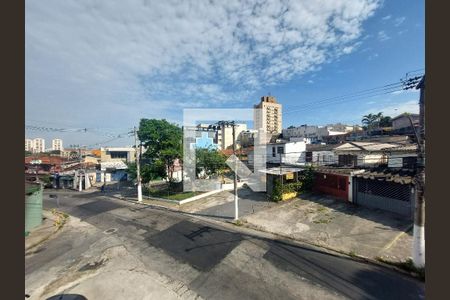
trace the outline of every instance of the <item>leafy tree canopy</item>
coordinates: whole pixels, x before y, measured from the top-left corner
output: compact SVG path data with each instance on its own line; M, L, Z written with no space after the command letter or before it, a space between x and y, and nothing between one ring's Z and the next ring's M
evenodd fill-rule
M220 175L221 171L228 169L226 162L227 157L222 153L213 148L196 148L196 170L197 176L202 170L208 175L214 175L212 174Z
M142 179L161 177L169 177L170 181L172 178L172 169L176 159L182 160L182 130L178 125L170 123L164 119L160 120L156 119L141 119L138 134L139 139L147 149L143 155L142 174Z

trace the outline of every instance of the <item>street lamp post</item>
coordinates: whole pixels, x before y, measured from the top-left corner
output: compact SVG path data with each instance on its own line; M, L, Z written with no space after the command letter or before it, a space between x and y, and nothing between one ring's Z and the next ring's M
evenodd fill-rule
M235 121L220 121L216 124L222 128L230 126L232 127L232 131L233 145L232 143L233 149L233 153L235 157L234 178L233 177L234 187L234 194L235 210L235 214L234 221L238 220L239 215L238 210L238 202L237 181L237 164L236 149L236 145L235 128L236 124Z

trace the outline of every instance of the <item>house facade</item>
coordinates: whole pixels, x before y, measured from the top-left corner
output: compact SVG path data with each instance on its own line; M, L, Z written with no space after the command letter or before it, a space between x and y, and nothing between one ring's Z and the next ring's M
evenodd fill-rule
M306 142L302 141L296 142L288 142L270 143L266 145L266 162L272 164L281 164L304 165L305 163Z

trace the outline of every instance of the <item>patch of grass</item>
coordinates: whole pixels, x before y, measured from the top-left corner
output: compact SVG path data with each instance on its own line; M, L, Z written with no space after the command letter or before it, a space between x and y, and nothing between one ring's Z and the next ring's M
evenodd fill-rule
M319 207L317 210L317 212L322 212L326 211L326 208L324 207Z
M154 197L180 201L203 193L204 192L195 192L191 191L187 192L176 192L164 190L157 190L155 191L151 190L153 191L149 191L145 194L148 196L152 196Z
M425 268L419 268L415 267L413 262L411 258L408 259L404 261L398 262L391 261L387 259L380 257L376 257L376 261L377 260L384 263L395 266L408 272L415 273L423 282L425 279Z
M331 219L320 219L318 220L314 220L313 223L320 224L327 224L331 222Z
M234 225L239 226L243 226L244 224L244 222L240 220L237 220L233 222Z
M347 254L352 257L357 257L357 255L355 251L353 250L352 250Z

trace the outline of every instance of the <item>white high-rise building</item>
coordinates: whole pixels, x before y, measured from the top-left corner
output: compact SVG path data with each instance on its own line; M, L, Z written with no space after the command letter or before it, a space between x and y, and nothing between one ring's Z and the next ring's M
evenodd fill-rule
M278 103L275 97L271 96L263 96L260 103L254 106L255 110L254 115L254 129L258 130L263 129L267 133L273 135L282 133L282 104Z
M33 152L37 153L44 152L45 152L45 140L41 138L37 138L33 139Z
M30 153L33 149L33 140L29 139L25 139L25 151L30 151Z
M61 151L65 150L63 148L63 141L60 139L53 139L52 142L52 149L53 151L57 150Z

